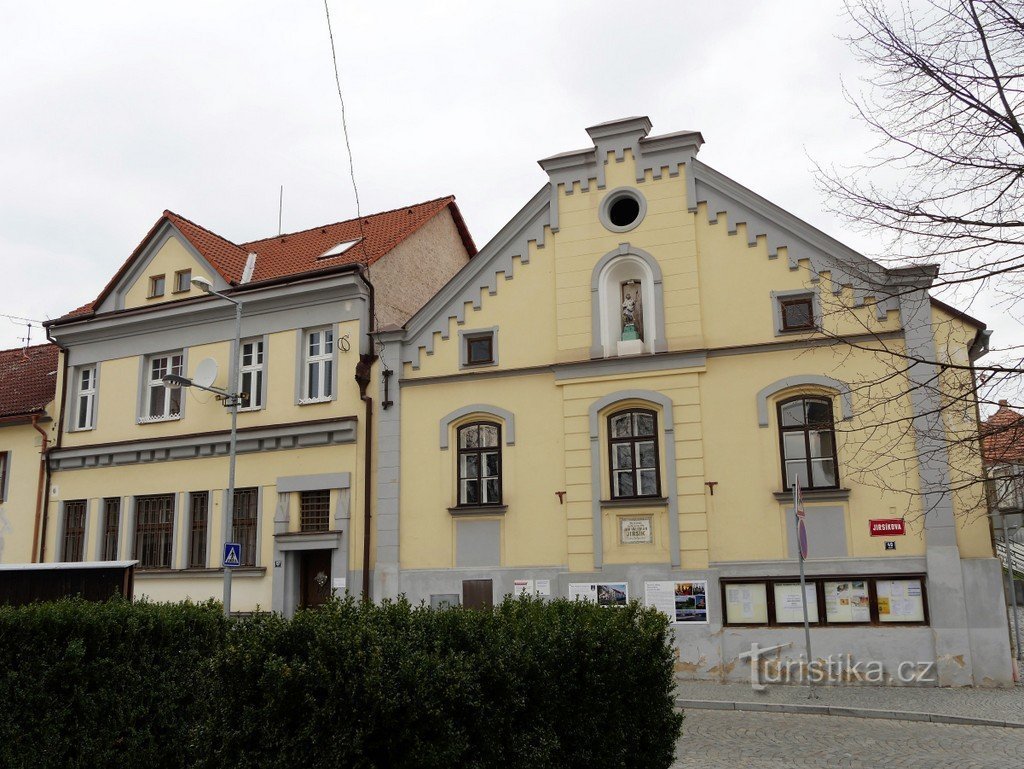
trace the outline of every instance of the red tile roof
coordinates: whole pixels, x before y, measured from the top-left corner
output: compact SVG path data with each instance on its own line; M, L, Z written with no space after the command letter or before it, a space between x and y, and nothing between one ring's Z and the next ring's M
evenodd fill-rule
M41 413L54 398L57 376L58 347L51 344L33 346L0 351L0 418L4 418Z
M982 424L982 453L985 464L1014 463L1024 462L1024 415L1010 408L1006 400L1000 400L998 410Z
M90 314L100 305L127 272L159 228L166 222L171 223L228 283L239 284L250 252L257 254L255 270L250 280L254 282L306 273L346 264L362 263L371 265L392 250L435 216L448 208L469 256L476 255L476 247L455 202L453 195L410 206L373 214L368 216L240 244L234 243L174 212L166 210L103 290L97 299L59 318L65 320ZM358 243L335 258L318 258L340 244L359 239Z

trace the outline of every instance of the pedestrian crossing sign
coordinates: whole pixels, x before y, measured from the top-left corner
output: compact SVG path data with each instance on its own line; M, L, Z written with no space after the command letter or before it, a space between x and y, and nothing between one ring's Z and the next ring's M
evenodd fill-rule
M232 568L241 566L241 543L224 543L223 563L224 567Z

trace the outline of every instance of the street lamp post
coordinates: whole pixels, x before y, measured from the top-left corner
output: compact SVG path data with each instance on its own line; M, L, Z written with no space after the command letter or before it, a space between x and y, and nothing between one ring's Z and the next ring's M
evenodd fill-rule
M227 495L227 512L225 528L233 523L236 459L238 406L243 394L238 391L238 377L237 370L241 333L242 306L240 302L213 289L212 285L207 279L197 276L191 280L191 284L208 294L215 295L233 304L235 308L235 321L234 336L231 352L232 358L229 368L229 382L235 386L226 390L197 384L184 376L168 375L162 379L167 386L194 387L220 395L230 409L231 421L229 440L229 471ZM230 616L231 604L232 568L222 564L224 572L223 587L223 603L225 616ZM225 531L225 541L227 541L227 531Z

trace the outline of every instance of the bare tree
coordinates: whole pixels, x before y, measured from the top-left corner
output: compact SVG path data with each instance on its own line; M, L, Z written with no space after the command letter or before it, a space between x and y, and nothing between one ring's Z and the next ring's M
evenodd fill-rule
M819 168L819 176L835 211L857 227L887 235L884 262L892 265L935 264L941 269L933 286L951 293L957 302L970 304L982 292L995 292L1000 310L1020 320L1024 296L1024 130L1018 117L1024 115L1024 3L1019 0L921 0L917 1L849 0L845 8L855 30L846 41L869 72L860 91L845 90L859 117L878 139L868 159L853 168ZM1020 397L1024 359L1013 344L993 352L981 366L948 353L959 345L938 342L934 356L926 360L872 328L863 328L867 338L851 343L845 334L836 336L837 346L876 356L886 374L854 383L866 407L847 431L860 459L857 471L865 478L876 476L879 466L911 456L928 462L921 449L944 453L951 469L950 493L979 500L983 495L982 476L958 469L976 467L980 450L974 404ZM911 418L891 405L911 397L921 388L934 391L932 413ZM849 314L849 307L838 302L826 312ZM933 440L920 441L922 424L929 424ZM957 323L953 320L941 335L955 336Z

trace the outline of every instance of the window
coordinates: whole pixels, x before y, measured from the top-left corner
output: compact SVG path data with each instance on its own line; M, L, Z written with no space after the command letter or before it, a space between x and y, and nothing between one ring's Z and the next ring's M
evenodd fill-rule
M812 624L841 625L927 624L928 620L923 579L919 576L879 577L851 576L847 577L815 577L806 579L806 595L808 619ZM787 577L778 579L759 579L733 582L724 580L722 586L726 625L763 625L782 626L803 623L803 609L798 578Z
M7 483L9 472L10 452L0 452L0 502L5 502L7 495Z
M258 488L251 488L235 489L232 511L231 541L241 544L241 552L240 565L244 567L254 567L256 563L256 538L258 519Z
M191 285L191 269L187 269L183 270L175 271L174 284L174 293L178 293L189 292Z
M781 402L778 407L783 479L784 489L789 490L794 478L799 478L801 487L807 489L819 489L838 488L837 459L833 420L832 403L829 398L815 397L801 397Z
M207 541L209 498L209 492L191 492L190 497L190 531L188 568L205 568L207 564Z
M1024 507L1024 468L1014 465L1001 465L990 468L989 473L992 480L991 484L995 505L998 510L1017 510Z
M180 417L182 391L180 387L171 388L164 385L162 379L169 374L183 375L183 354L179 352L150 357L147 361L146 401L143 421L157 421L165 419L175 419Z
M303 394L300 402L317 402L330 400L333 396L334 329L324 328L305 333L304 384Z
M657 416L652 410L636 409L613 414L608 418L609 454L611 477L611 499L623 499L660 496L660 478L657 439Z
M300 492L300 530L305 532L326 531L330 529L330 490L315 490Z
M160 494L156 495L140 496L135 498L135 533L134 556L139 562L139 568L171 568L173 540L174 494Z
M240 348L239 375L239 391L244 396L240 406L244 410L260 410L263 405L264 357L264 343L262 339L242 341Z
M493 337L492 333L468 335L464 337L466 346L465 355L466 365L478 365L494 363Z
M458 502L459 506L500 505L502 500L501 487L501 467L500 426L492 423L481 422L466 425L458 429Z
M163 274L150 276L149 281L149 298L162 297L165 292L165 275Z
M96 366L87 366L76 370L75 382L76 390L74 406L73 430L86 430L95 428L96 376Z
M782 331L790 331L813 330L815 326L815 322L812 297L808 295L789 298L779 299L779 313Z
M638 190L628 187L622 187L611 191L604 198L599 206L598 216L603 226L610 231L619 233L631 230L640 224L646 213L646 201Z
M118 538L120 523L120 498L104 498L103 503L103 510L102 549L101 558L105 561L117 560L118 550Z
M69 500L64 503L64 530L62 560L66 562L77 562L83 560L87 500Z

